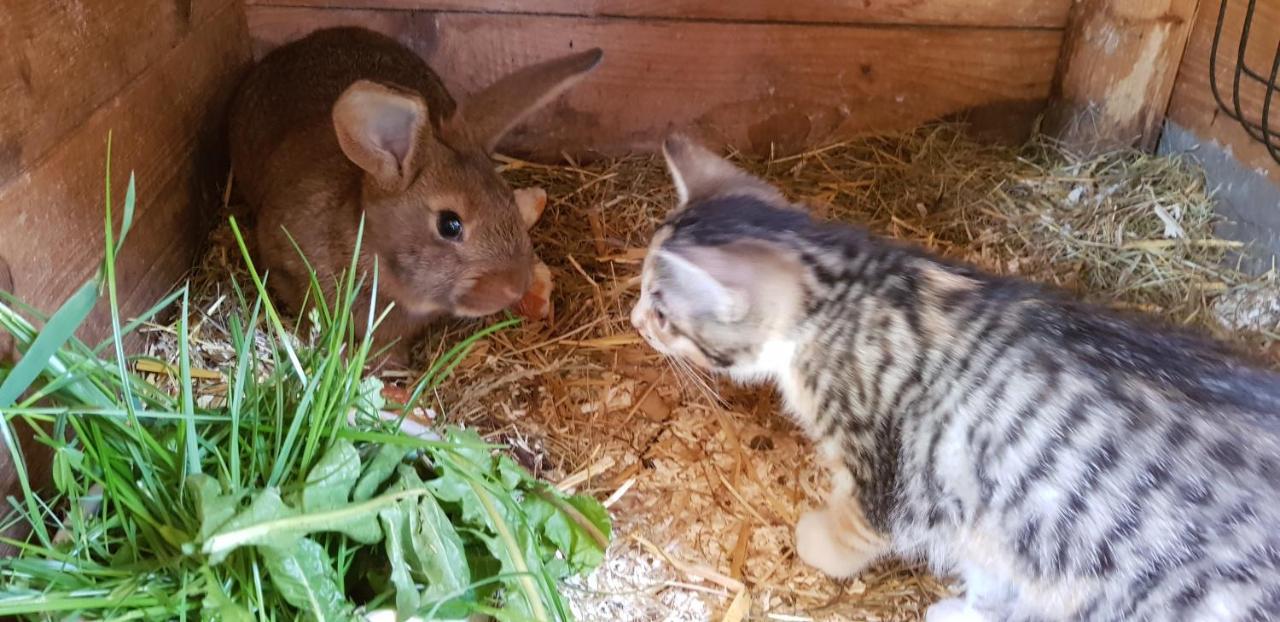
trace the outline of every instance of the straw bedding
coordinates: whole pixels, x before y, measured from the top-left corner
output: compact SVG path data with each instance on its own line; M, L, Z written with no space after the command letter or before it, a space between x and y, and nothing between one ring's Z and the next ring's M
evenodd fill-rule
M511 445L522 463L549 480L608 500L619 534L603 567L588 579L566 586L581 620L918 620L927 605L954 589L948 580L901 562L882 562L854 581L834 582L803 566L791 548L792 526L802 511L820 502L825 479L816 467L808 444L779 413L774 394L768 389L746 389L676 371L638 339L627 320L648 235L675 200L660 161L648 156L594 163L547 166L503 159L504 174L514 187L541 186L549 193L548 209L534 231L535 245L554 275L553 317L496 334L478 345L417 415L425 422L463 423ZM1205 328L1251 351L1280 360L1280 312L1274 275L1247 277L1229 266L1236 244L1213 237L1213 206L1201 173L1183 161L1125 152L1080 159L1042 141L1017 149L978 145L951 126L931 126L905 134L864 138L769 162L743 162L823 217L852 221L1001 273L1014 273L1070 289L1088 298ZM229 309L230 278L242 269L226 231L219 231L193 281L204 317L196 328L193 350L206 368L218 368L232 357L221 316ZM421 347L421 360L429 360L479 325L454 321L435 328ZM172 329L154 326L153 352L162 357L173 353Z

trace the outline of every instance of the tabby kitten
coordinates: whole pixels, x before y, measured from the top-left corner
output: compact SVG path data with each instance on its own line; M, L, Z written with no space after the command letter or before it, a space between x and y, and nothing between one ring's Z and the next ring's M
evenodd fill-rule
M814 442L834 477L827 506L803 515L795 529L800 559L834 577L853 576L883 555L925 559L936 572L960 574L967 594L931 606L928 620L1266 620L1280 617L1280 376L1232 358L1225 347L1078 303L1023 281L996 278L869 235L860 229L816 221L773 188L678 135L663 146L680 204L652 239L631 321L654 349L744 382L772 382L779 388L788 411Z

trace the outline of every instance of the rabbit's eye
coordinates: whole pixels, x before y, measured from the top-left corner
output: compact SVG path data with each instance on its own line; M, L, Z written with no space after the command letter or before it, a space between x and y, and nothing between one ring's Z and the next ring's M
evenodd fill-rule
M463 229L463 225L460 217L457 213L450 211L443 211L438 215L437 227L439 234L446 239L456 239L461 236Z

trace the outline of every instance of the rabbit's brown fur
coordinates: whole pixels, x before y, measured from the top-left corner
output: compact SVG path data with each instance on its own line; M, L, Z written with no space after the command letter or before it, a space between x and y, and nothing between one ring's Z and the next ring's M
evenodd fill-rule
M528 114L560 94L599 63L602 53L597 49L537 64L511 74L462 104L454 101L437 75L416 54L393 39L363 28L323 29L271 52L250 73L233 102L230 121L230 141L235 183L255 217L256 261L269 271L269 283L275 297L294 312L299 311L309 287L308 261L331 296L334 282L350 264L362 215L365 225L359 261L366 278L377 261L379 312L391 301L396 306L378 330L378 343L400 340L394 357L402 361L413 338L427 322L441 315L478 316L493 313L516 302L528 286L534 260L525 222L510 188L497 176L489 154L500 137ZM439 224L456 213L463 233L447 239Z

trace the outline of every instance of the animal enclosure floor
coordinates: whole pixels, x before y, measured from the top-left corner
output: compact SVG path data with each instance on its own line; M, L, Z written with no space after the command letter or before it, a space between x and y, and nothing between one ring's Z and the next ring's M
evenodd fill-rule
M478 343L427 405L435 423L463 423L511 445L522 463L550 481L605 499L615 520L615 541L602 568L566 588L580 620L919 620L927 606L950 591L950 583L908 563L887 560L852 581L835 582L803 566L792 549L792 527L802 512L822 502L825 476L817 467L809 444L781 413L771 389L737 387L676 368L646 347L627 322L648 237L674 201L665 170L654 158L640 157L583 165L542 166L507 159L501 168L513 187L544 186L549 207L533 232L537 251L553 270L553 317L500 332ZM1275 356L1280 317L1266 305L1275 299L1275 276L1249 277L1222 266L1236 244L1214 238L1212 205L1199 171L1177 160L1124 152L1079 159L1043 143L1016 150L976 145L950 126L936 126L903 135L871 137L767 163L746 163L823 217L850 220L1001 273L1015 273L1077 291L1089 298L1206 328L1264 356ZM197 326L193 354L211 369L227 362L217 301L229 293L228 276L240 270L236 251L222 231L193 282L206 317ZM421 360L428 361L485 323L453 322L436 327L423 343ZM156 353L172 351L172 331L156 326Z

